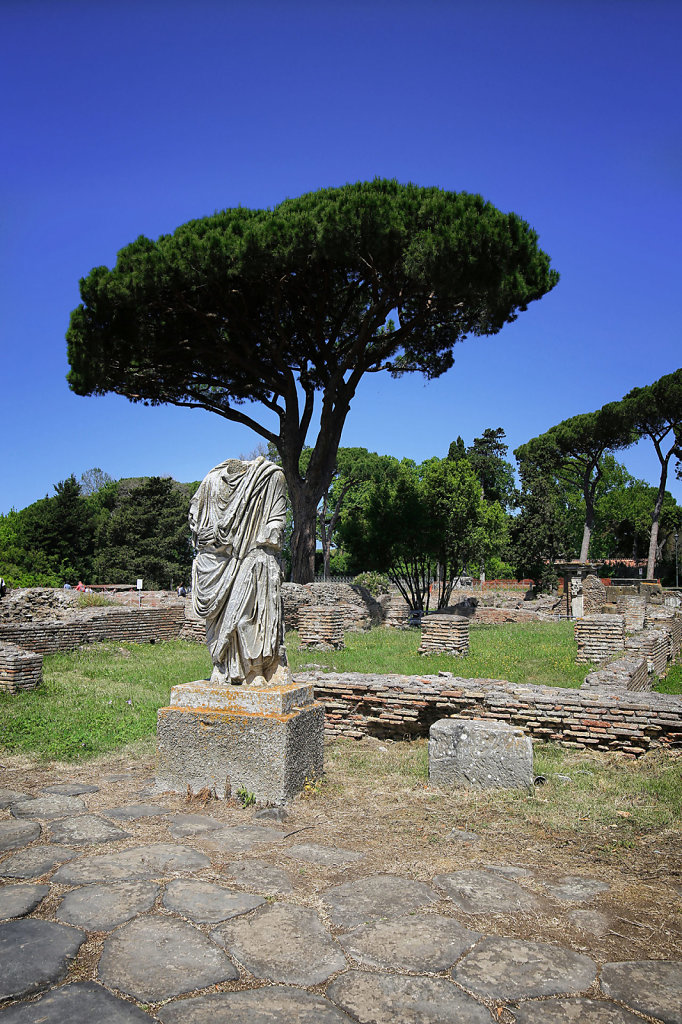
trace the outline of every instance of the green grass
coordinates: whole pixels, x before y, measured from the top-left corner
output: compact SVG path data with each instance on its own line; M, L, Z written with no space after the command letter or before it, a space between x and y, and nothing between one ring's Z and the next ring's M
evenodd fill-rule
M569 751L553 744L534 745L534 777L542 776L547 781L530 789L481 791L462 789L450 791L429 791L423 794L428 806L437 806L439 802L460 803L476 829L485 828L487 820L503 814L507 820L531 821L546 827L582 831L617 827L619 840L638 832L677 826L682 818L682 776L678 763L662 752L653 752L636 761L626 761L616 755ZM424 739L407 742L359 743L341 737L326 751L326 771L338 795L356 785L384 790L393 788L396 793L428 789L428 742Z
M12 753L24 752L44 759L75 760L90 758L155 735L158 708L168 704L171 685L209 677L211 666L207 649L203 645L180 641L153 644L97 644L72 652L44 657L43 683L37 690L16 695L0 694L0 748ZM346 649L334 652L299 651L297 633L287 634L288 655L293 672L312 662L332 671L424 675L446 671L468 678L498 678L512 682L578 687L590 666L576 665L572 623L558 623L487 625L471 627L471 653L463 659L445 655L422 657L417 654L420 630L401 631L381 629L346 635ZM682 693L682 667L674 666L657 688L662 692Z
M366 633L347 633L345 650L332 652L298 651L298 634L291 632L287 637L287 652L293 670L312 662L336 672L395 673L410 675L436 674L440 671L448 671L465 678L495 678L517 683L528 683L575 688L580 686L590 666L575 665L576 649L572 622L551 623L488 625L471 626L470 634L470 653L465 657L442 655L421 656L417 653L420 641L420 629L394 630L378 628Z
M117 749L140 738L155 734L158 708L168 704L171 686L210 675L210 658L206 647L181 641L153 644L122 643L96 644L77 651L46 656L43 665L43 682L37 690L17 695L0 694L0 747L12 753L25 752L45 759L74 760L88 758Z
M658 692L673 694L682 694L682 665L672 665L669 669L667 676L664 680L659 680L654 689Z

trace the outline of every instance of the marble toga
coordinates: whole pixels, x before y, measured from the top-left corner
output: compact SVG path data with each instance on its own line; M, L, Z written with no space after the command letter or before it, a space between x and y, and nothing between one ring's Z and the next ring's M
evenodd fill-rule
M214 665L211 682L220 684L273 685L282 681L280 669L285 663L283 651L280 554L285 518L285 478L281 469L261 456L252 461L227 460L212 469L203 480L191 502L189 520L196 552L192 577L192 599L195 612L206 621L207 641Z

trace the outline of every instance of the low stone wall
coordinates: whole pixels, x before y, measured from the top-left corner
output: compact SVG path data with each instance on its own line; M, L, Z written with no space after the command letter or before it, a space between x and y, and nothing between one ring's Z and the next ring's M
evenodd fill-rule
M446 614L438 614L423 618L421 626L421 641L418 653L422 655L445 653L464 656L469 652L469 620L463 616Z
M625 629L628 633L643 630L647 608L646 599L644 596L633 596L621 595L616 598L617 612L623 615L625 624Z
M682 617L670 608L660 607L648 607L645 621L645 628L649 629L663 630L667 632L669 637L669 645L668 656L669 660L674 660L679 656L682 643Z
M642 656L647 659L648 671L656 674L662 678L667 674L669 643L668 633L661 629L646 629L626 639L626 649L629 653Z
M364 631L383 622L385 615L385 609L380 601L375 600L364 587L343 583L314 583L303 585L286 582L282 584L285 628L289 630L297 630L299 626L299 612L302 607L310 605L341 607L343 612L344 631Z
M576 621L574 629L575 638L578 646L576 663L601 662L624 650L625 640L624 620L622 615L614 614L595 614L585 616Z
M12 643L28 650L45 654L74 649L82 645L96 642L113 641L151 642L178 638L185 621L184 608L180 603L170 607L154 609L106 610L104 614L82 621L78 620L56 622L47 620L18 624L0 624L0 643Z
M365 735L390 738L426 736L431 725L443 717L491 718L521 726L535 741L553 741L570 748L618 751L637 756L653 747L682 748L682 701L679 697L654 693L605 694L601 692L514 684L505 681L449 677L348 674L316 673L296 674L296 681L314 683L315 697L325 705L325 727L328 735L359 738Z
M478 605L472 620L473 624L485 624L518 623L559 620L559 615L551 613L545 613L522 609L501 608L482 606Z
M386 604L384 624L386 627L404 630L410 627L412 617L411 610L408 603L398 591L389 594Z
M634 691L651 691L652 687L648 667L647 659L643 657L623 657L598 670L587 675L580 689L595 689L612 692L621 690Z
M0 692L16 693L23 691L35 689L42 680L42 671L43 659L41 655L24 649L13 644L2 642L0 646Z

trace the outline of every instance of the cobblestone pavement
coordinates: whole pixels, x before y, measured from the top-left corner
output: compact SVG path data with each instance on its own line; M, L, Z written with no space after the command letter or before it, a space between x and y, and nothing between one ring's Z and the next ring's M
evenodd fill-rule
M452 869L426 881L363 867L364 851L314 843L291 820L240 810L229 815L214 804L188 814L178 796L154 793L149 779L135 795L136 802L120 804L120 776L110 775L96 785L73 782L31 791L0 790L0 1024L130 1024L157 1019L167 1024L337 1024L350 1021L379 1024L560 1024L630 1024L644 1020L682 1024L682 958L599 963L569 940L577 927L596 934L606 921L598 906L610 889L604 882L581 875L545 881L523 865L500 863L485 868L462 868L453 841ZM545 909L566 921L567 945L523 939L511 935L514 915L540 913Z

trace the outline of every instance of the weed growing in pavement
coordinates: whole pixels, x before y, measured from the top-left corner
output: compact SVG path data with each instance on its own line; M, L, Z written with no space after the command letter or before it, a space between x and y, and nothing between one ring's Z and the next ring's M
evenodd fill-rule
M256 801L255 794L247 790L246 787L242 786L236 791L236 797L244 808L255 805Z

